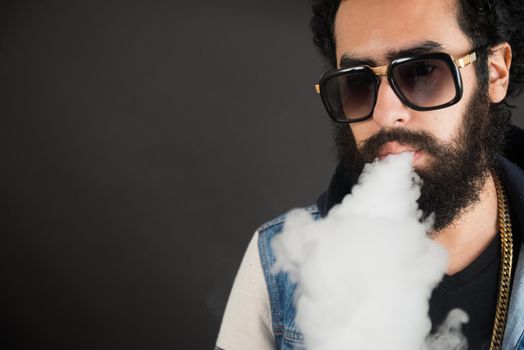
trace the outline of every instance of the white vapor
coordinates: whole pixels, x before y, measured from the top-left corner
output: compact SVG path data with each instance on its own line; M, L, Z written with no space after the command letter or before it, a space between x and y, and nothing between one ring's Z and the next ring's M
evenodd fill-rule
M296 299L297 314L296 321L304 336L306 350L373 349L412 350L455 349L467 349L467 341L460 331L462 323L467 322L467 316L462 310L453 310L435 335L429 336L431 324L428 314L430 293L442 278L447 268L447 254L444 248L428 237L427 233L431 228L431 222L420 222L421 214L416 202L420 194L421 181L411 167L412 153L407 152L397 155L393 155L366 165L358 183L339 205L333 207L326 218L315 221L305 211L293 211L289 213L282 233L274 238L272 245L277 257L273 272L286 271L298 285Z

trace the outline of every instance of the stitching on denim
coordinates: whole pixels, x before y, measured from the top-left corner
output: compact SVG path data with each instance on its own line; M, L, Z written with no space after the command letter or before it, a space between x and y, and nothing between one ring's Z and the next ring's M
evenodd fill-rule
M284 327L281 325L274 325L273 330L274 336L283 336L284 332Z
M287 213L279 216L261 225L258 229L258 231L263 231L268 229L274 226L281 224L285 221L287 217ZM318 205L312 205L302 208L298 208L300 209L310 213L311 214L315 216L315 215L319 214L319 210L317 206Z
M285 220L287 216L287 214L284 214L272 220L265 223L258 228L259 231L264 231L270 228L283 223Z
M303 335L299 332L290 330L285 330L283 337L287 340L298 343L303 343L304 337L303 339Z

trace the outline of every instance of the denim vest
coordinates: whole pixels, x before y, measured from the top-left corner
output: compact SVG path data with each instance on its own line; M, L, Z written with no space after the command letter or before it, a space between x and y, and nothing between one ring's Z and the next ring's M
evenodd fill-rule
M273 220L266 223L258 229L259 235L258 247L270 302L273 332L277 349L288 350L304 349L303 342L303 336L295 323L295 296L296 284L291 281L286 273L280 272L276 274L271 274L271 268L276 260L271 247L271 239L282 231L286 216L285 214ZM502 350L524 350L524 246L521 246L518 262L515 271ZM513 230L519 230L520 234L524 237L524 176L524 172L515 165L505 158L501 158L502 178L507 193L512 222ZM314 205L303 209L307 212L316 220L323 216L317 205Z
M263 225L258 229L259 235L258 247L263 271L269 296L271 310L272 328L277 349L288 350L294 350L303 349L303 337L295 323L295 296L296 284L290 281L288 274L283 272L272 274L271 269L275 261L275 257L271 248L271 241L273 237L281 232L287 215L283 215ZM302 209L310 213L315 220L321 218L320 214L316 205Z

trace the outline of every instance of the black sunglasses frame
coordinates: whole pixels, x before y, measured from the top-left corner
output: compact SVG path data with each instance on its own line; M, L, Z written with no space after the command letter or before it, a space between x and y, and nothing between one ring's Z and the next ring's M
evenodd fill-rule
M401 102L410 108L417 111L430 111L445 108L455 104L462 98L463 92L463 84L460 69L455 62L455 59L447 53L438 52L399 58L394 60L388 65L386 73L376 73L370 66L359 66L340 69L329 71L322 75L319 82L319 90L323 103L330 118L336 122L343 123L351 123L363 121L369 119L373 114L377 102L378 92L380 85L380 76L386 75L389 83L394 92ZM393 77L392 71L398 66L408 62L419 61L428 59L439 60L445 62L449 68L452 77L456 93L453 99L443 104L430 107L421 107L414 104L407 99L402 93L400 88ZM345 115L341 116L331 106L325 93L327 82L334 78L357 72L369 74L376 83L373 86L373 104L369 114L362 117L352 119L348 119ZM471 51L468 55L475 53Z

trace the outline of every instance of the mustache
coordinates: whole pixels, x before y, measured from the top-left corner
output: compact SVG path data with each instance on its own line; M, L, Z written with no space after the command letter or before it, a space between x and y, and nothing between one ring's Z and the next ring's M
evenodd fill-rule
M448 155L449 146L442 144L430 134L424 131L412 131L401 128L396 129L382 130L369 138L363 142L359 153L363 161L366 163L372 162L378 155L380 148L389 142L396 142L400 144L410 145L419 150L438 158L440 156Z

